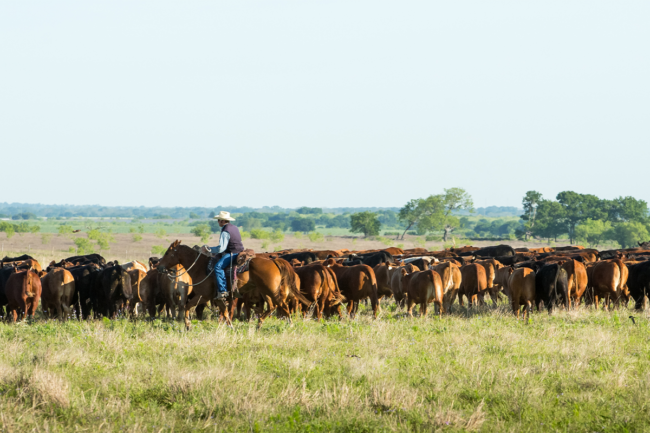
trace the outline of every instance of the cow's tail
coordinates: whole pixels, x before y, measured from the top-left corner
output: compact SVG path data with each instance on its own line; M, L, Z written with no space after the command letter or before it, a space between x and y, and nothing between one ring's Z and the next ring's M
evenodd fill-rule
M33 289L32 273L31 269L25 272L25 275L23 279L23 293L25 293L27 297L31 298L35 296L34 287Z
M140 285L142 280L140 277L140 273L138 269L137 278L136 289L137 297L141 303L143 301L140 290ZM176 278L176 282L175 282L177 285L178 278Z
M574 270L573 268L574 289L574 293L577 293L578 289L578 280L576 266L576 262L575 259L573 265ZM576 302L580 302L579 301L577 298L577 294L576 296ZM569 296L570 298L570 293Z
M380 311L380 307L378 297L378 289L376 277L374 272L372 268L367 265L365 271L369 278L372 287L371 302L375 318L376 318Z
M333 307L342 303L346 301L346 299L341 293L338 283L337 279L333 271L329 268L325 268L325 272L328 283L331 287L328 303L329 307Z
M280 273L281 277L281 281L280 286L288 286L292 296L298 300L299 302L308 307L311 306L312 302L308 300L305 296L301 294L296 284L297 275L291 266L286 260L282 259L274 259L273 261L277 267Z

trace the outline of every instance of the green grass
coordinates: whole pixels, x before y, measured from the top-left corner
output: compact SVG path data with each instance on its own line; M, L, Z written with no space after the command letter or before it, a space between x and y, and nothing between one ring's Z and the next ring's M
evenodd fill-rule
M626 310L611 313L583 310L533 315L530 324L515 320L505 308L479 310L467 317L465 310L443 318L407 319L390 304L375 322L365 311L357 321L316 321L295 319L293 325L271 317L258 332L254 324L235 322L233 330L212 321L194 322L191 332L184 332L176 322L129 320L56 323L39 320L33 324L0 324L0 431L186 431L365 432L388 431L486 431L638 432L650 430L650 329L646 315L637 314L637 325L631 324Z

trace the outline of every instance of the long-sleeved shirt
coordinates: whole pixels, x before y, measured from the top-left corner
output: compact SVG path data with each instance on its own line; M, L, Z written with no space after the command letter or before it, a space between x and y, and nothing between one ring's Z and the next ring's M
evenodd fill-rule
M230 235L228 232L224 231L222 232L221 233L220 238L219 245L215 247L210 247L210 249L212 254L218 254L224 252L227 247L230 240Z

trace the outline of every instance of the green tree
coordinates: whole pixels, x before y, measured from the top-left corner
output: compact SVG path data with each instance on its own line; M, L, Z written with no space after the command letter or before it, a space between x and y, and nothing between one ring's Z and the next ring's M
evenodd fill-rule
M250 232L252 238L255 239L269 239L270 237L270 232L267 231L260 228L255 228L257 229L252 229Z
M541 199L536 210L535 224L530 233L534 236L542 238L554 239L557 240L558 236L566 233L567 229L565 217L565 209L560 203L555 201Z
M275 229L270 235L270 237L271 241L276 242L281 242L284 240L285 236L281 229L279 230Z
M470 194L463 189L455 187L455 188L444 189L445 192L443 196L444 216L443 227L444 233L443 240L446 242L452 231L459 227L461 221L452 213L461 210L465 210L473 212L473 201Z
M633 198L634 197L619 197L613 200L607 201L607 205L608 220L613 223L624 222L630 222L634 221L644 223L644 224L648 223L648 206L646 201Z
M350 219L351 233L363 233L365 237L379 235L381 224L376 213L367 211L351 214Z
M618 242L622 248L631 248L637 246L639 241L643 242L649 239L650 235L645 225L639 222L625 222L616 224L611 230L605 233L607 238Z
M63 224L58 227L58 234L61 235L68 235L73 233L73 228L71 225Z
M398 219L405 225L405 229L401 237L402 240L405 235L412 227L417 226L419 232L426 231L437 225L444 217L444 206L443 201L440 195L436 196L432 195L425 199L414 199L409 201L405 206L401 208L398 214Z
M77 253L81 255L87 254L91 254L95 252L94 246L96 245L92 243L90 239L84 238L75 238L74 241L77 247Z
M315 224L314 219L301 217L296 217L291 222L291 227L292 231L310 232L315 230Z
M575 235L578 242L584 243L588 243L590 247L598 247L599 244L606 239L609 232L612 228L612 224L608 221L588 219L576 227Z
M569 237L572 244L575 238L575 230L576 226L587 219L602 220L607 218L607 208L606 203L601 200L596 196L588 194L579 194L572 191L565 191L558 194L556 198L564 209L564 219Z
M192 235L193 234L201 238L201 242L206 243L208 242L211 234L212 234L212 230L208 224L200 224L196 226L191 230Z
M542 194L536 191L527 191L522 201L524 213L520 218L524 221L523 238L527 240L530 235L531 237L535 222L536 218L537 208L539 204L542 200Z

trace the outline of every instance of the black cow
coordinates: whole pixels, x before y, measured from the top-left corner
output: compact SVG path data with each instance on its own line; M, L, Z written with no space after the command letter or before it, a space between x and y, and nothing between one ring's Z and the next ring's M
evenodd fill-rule
M499 256L494 258L501 263L506 266L510 266L527 261L527 258L526 258L522 256Z
M105 268L95 275L90 297L94 314L96 318L101 316L113 318L117 313L120 307L125 307L126 302L132 298L131 280L129 274L121 266L118 265Z
M302 262L306 265L313 262L318 260L315 254L310 252L299 252L295 253L286 254L279 257L289 262L294 258Z
M361 264L364 264L373 267L380 264L388 262L394 262L393 256L389 253L385 251L380 251L376 252L361 254L353 254L349 256L349 261L354 261L361 258Z
M426 260L423 258L416 258L418 259L404 261L404 263L412 264L413 265L417 267L420 271L428 270L430 262Z
M516 254L515 250L511 246L507 245L499 245L497 246L493 246L482 248L478 250L459 253L460 256L472 256L490 257L494 258L502 256L515 256Z
M635 301L635 307L638 311L643 308L644 298L646 296L650 296L650 261L643 262L633 265L628 265L629 273L627 283L630 293L630 294Z
M568 310L568 276L566 270L556 263L552 264L546 264L537 269L535 281L536 303L539 311L541 302L547 307L549 314L552 312L553 307L561 301Z
M149 265L150 269L156 269L158 264L161 258L153 256L155 257L149 257Z
M16 272L16 268L12 266L8 266L0 268L0 316L5 316L6 318L5 311L5 306L9 303L5 293L5 286L7 281L12 274Z
M18 261L31 260L35 260L32 256L28 255L25 255L27 254L16 257L11 257L5 256L0 262L1 262L0 267L4 266L5 263L18 262Z
M95 277L99 271L99 265L94 263L87 265L68 268L71 273L75 281L75 293L72 300L77 316L86 319L89 317L92 306L90 299Z
M98 254L90 254L86 255L73 256L65 259L65 261L75 263L79 262L85 264L89 262L95 263L103 267L107 265L105 258Z

